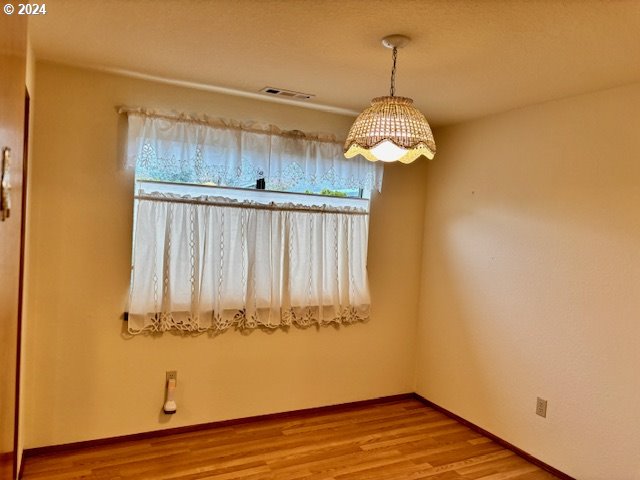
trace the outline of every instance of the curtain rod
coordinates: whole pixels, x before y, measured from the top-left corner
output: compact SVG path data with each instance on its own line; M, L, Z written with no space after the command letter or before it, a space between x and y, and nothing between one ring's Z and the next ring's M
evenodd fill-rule
M158 180L138 180L137 178L136 183L139 184L143 183L152 184L178 186L195 187L217 189L228 190L238 192L248 191L253 192L260 192L278 194L294 195L307 197L326 198L327 195L316 193L310 193L273 190L265 189L248 188L227 186L215 185L210 185L186 182L174 182ZM335 197L340 198L363 202L369 202L371 199L360 197Z
M271 124L267 125L262 125L252 122L245 123L230 119L216 118L205 115L200 116L181 113L163 113L152 110L139 107L119 106L115 106L118 114L135 115L145 117L162 119L186 123L199 124L223 129L244 131L251 133L276 135L287 138L295 138L342 145L343 141L337 140L334 134L316 133L308 133L297 130L283 130L276 126Z
M330 214L363 215L368 216L369 212L358 210L344 210L337 208L308 207L304 206L294 207L279 205L273 202L266 204L257 204L233 203L181 198L159 197L150 195L138 194L133 197L137 200L144 200L168 203L176 203L215 206L235 208L243 208L259 210L282 211L307 212Z

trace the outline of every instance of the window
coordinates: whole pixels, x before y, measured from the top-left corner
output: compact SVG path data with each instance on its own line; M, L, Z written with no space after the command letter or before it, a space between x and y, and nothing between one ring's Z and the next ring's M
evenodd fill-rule
M366 269L369 191L381 183L382 171L379 165L343 159L340 145L329 139L279 131L274 126L264 130L219 120L175 118L129 110L128 162L136 169L136 196L129 319L130 333L173 330L217 333L231 327L244 328L320 325L361 321L369 317L369 300ZM327 196L300 194L324 191ZM272 189L268 191L255 190L256 185Z

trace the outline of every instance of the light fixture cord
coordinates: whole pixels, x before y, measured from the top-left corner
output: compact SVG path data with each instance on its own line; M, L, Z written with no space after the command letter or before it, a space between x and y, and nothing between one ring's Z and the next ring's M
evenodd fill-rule
M397 47L393 47L392 52L393 65L391 73L391 79L390 96L393 97L395 96L395 79L396 73L397 51Z

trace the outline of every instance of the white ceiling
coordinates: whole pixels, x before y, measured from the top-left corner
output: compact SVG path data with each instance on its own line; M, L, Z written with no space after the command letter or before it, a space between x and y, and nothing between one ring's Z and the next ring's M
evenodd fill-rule
M30 17L31 39L37 58L72 64L133 71L144 74L251 92L269 85L317 95L310 103L361 112L373 97L388 94L391 60L390 51L380 45L382 36L401 32L414 40L399 52L396 94L411 97L433 125L450 124L538 102L640 81L640 0L385 0L46 0L47 15Z

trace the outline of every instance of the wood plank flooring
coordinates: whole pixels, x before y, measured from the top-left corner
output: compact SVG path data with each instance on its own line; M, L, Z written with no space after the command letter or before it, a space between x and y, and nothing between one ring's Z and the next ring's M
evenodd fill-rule
M110 479L323 480L415 480L419 479L442 480L466 479L481 480L539 480L556 478L454 420L412 399L363 406L340 407L325 413L302 413L226 426L141 440L117 442L107 445L33 456L25 459L23 480Z

